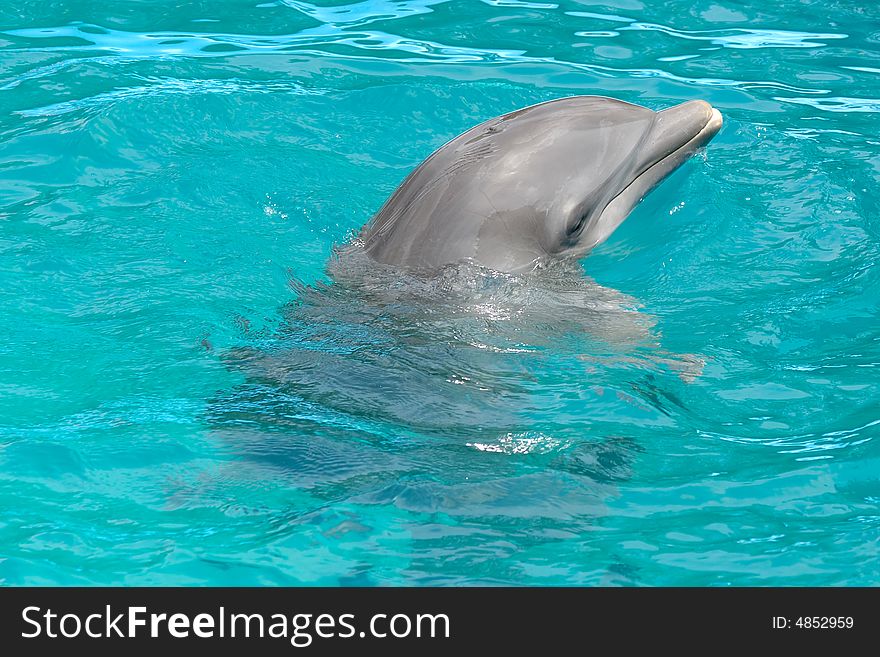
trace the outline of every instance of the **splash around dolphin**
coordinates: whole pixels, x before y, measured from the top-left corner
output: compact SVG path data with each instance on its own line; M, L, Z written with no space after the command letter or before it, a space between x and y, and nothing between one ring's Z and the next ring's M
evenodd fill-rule
M361 231L358 240L370 258L378 262L415 271L433 271L464 261L501 272L516 273L532 270L552 260L581 257L609 237L644 196L716 135L723 122L720 112L704 101L690 101L658 112L614 99L595 96L574 96L534 105L488 120L444 144L413 171Z

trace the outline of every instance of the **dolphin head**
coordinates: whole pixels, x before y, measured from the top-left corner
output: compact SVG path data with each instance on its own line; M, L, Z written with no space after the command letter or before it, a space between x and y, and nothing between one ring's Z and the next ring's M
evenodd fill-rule
M368 253L378 261L424 270L466 260L501 271L516 272L531 269L552 258L581 257L607 238L645 195L716 134L723 123L720 113L704 101L691 101L658 112L606 97L574 96L531 106L486 122L453 139L428 158L406 179L361 234Z
M583 148L580 152L571 153L572 171L565 181L558 202L548 208L545 218L544 248L551 255L583 255L608 238L642 199L718 132L722 124L721 113L704 101L691 101L657 112L611 99L596 99L596 105L603 108L599 113L593 108L585 112L582 125L569 136L575 137L574 148Z

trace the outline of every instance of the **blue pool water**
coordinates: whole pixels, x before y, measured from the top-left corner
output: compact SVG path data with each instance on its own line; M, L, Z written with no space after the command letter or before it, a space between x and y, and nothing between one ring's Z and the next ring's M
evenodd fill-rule
M176 584L871 585L880 583L880 200L880 10L875 3L826 0L774 3L727 0L566 2L381 0L332 5L286 0L63 2L24 0L0 5L0 582L7 584ZM527 105L571 94L604 94L656 109L700 97L722 110L726 125L710 146L659 187L582 267L534 281L468 273L464 281L400 281L376 275L367 291L332 281L325 268L333 246L347 242L411 169L443 142L484 119Z

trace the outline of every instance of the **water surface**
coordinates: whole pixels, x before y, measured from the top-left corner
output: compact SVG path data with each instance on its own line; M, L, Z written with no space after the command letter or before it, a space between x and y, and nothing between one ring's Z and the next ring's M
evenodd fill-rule
M382 1L329 5L295 1L115 2L29 0L0 7L0 565L4 584L407 584L872 585L880 583L880 414L880 272L880 202L880 11L873 3L801 1L777 7L745 2L650 2ZM721 109L726 126L707 148L650 195L623 226L578 269L564 268L539 279L513 279L477 272L426 283L376 274L367 286L332 279L326 267L334 246L346 243L410 170L442 143L480 121L522 106L571 94L609 95L657 109L698 97Z

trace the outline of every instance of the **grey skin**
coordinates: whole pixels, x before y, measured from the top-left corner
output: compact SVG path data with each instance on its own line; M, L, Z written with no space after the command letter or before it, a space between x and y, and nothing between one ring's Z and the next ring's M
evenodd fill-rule
M484 122L443 145L409 175L359 235L368 255L379 262L412 270L435 270L464 260L499 271L514 273L531 270L554 258L581 257L609 237L644 196L715 135L723 124L720 112L704 101L690 101L659 112L614 99L594 96L573 96L530 106Z

